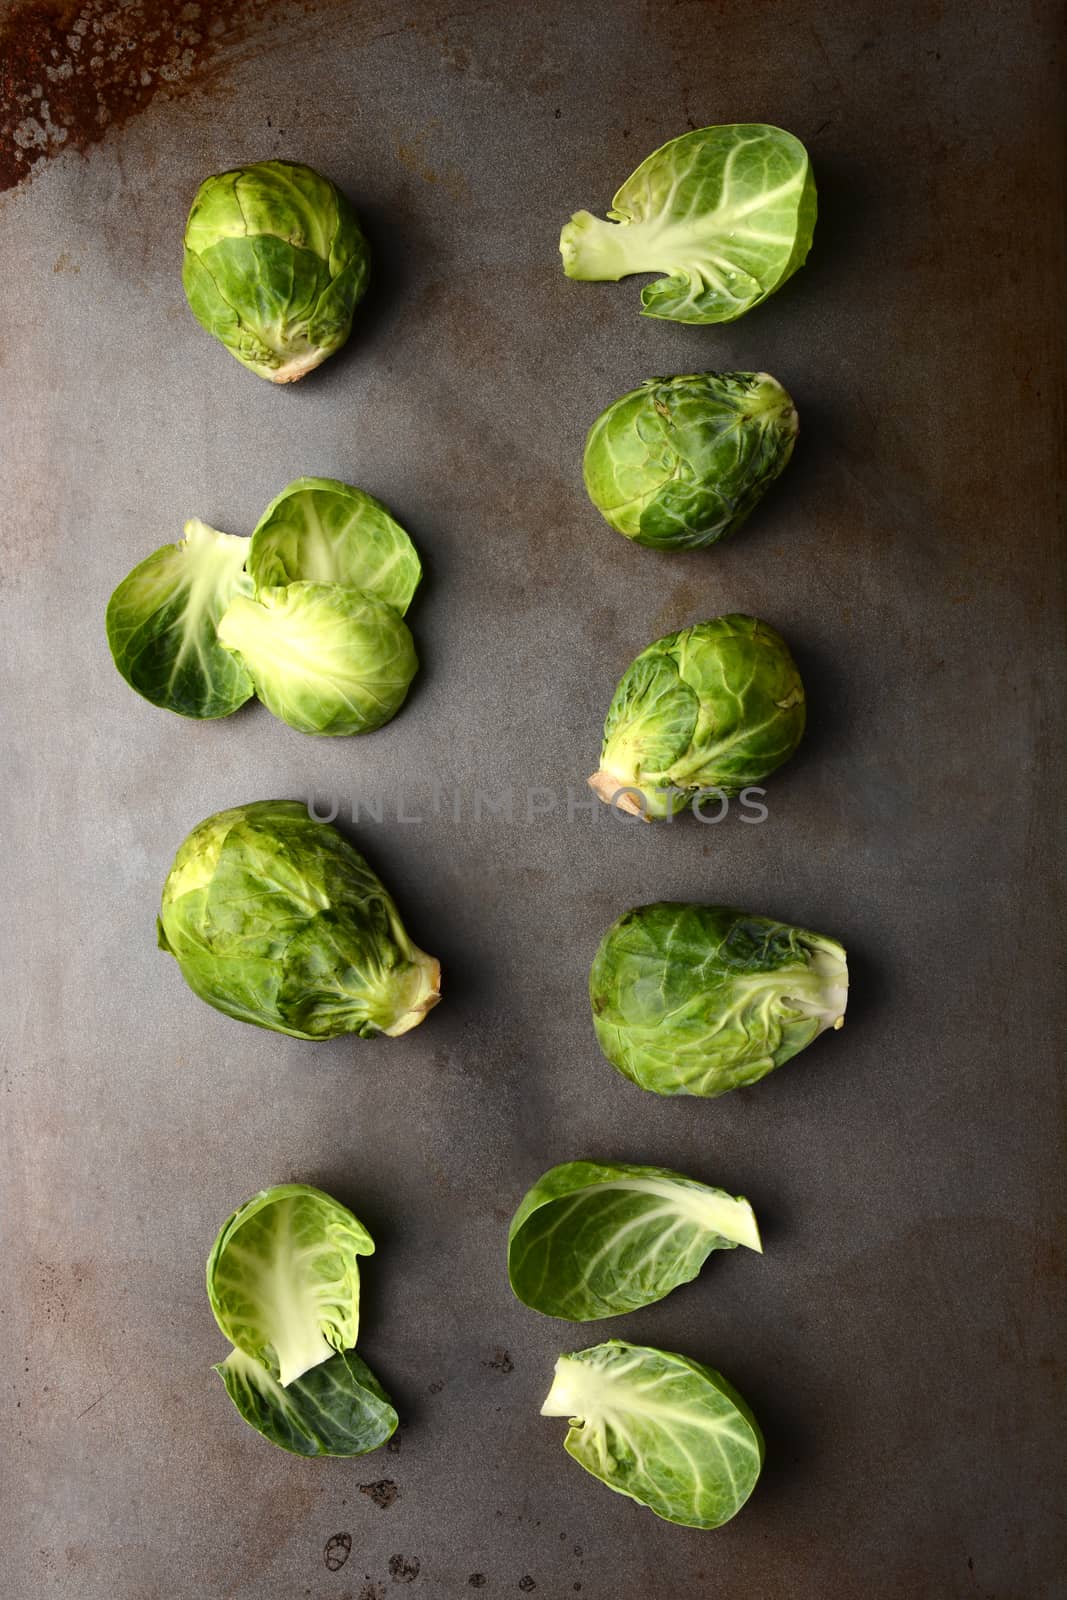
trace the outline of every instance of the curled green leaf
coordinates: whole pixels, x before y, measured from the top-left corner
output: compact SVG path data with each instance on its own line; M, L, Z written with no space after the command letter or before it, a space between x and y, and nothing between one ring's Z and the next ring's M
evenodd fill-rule
M266 508L252 536L247 568L258 590L283 586L298 581L334 583L356 588L394 608L402 616L407 611L422 576L421 562L409 536L383 504L361 490L338 480L303 476L287 486Z
M763 1437L750 1408L719 1373L684 1356L614 1340L560 1358L541 1414L570 1418L564 1448L585 1470L618 1493L628 1496L667 1521L700 1529L716 1528L737 1514L754 1489L764 1460Z
M675 1288L696 1278L710 1252L742 1245L759 1252L762 1248L754 1215L748 1201L665 1169L650 1166L574 1161L552 1168L527 1192L512 1221L508 1239L508 1271L512 1290L521 1302L546 1315L581 1322L622 1314L662 1299Z
M253 696L253 681L242 663L217 642L217 622L235 597L252 593L252 584L244 569L250 541L217 531L195 518L186 523L182 541L161 547L131 571L112 594L106 610L107 641L116 666L129 685L151 703L190 718L207 719L228 716Z

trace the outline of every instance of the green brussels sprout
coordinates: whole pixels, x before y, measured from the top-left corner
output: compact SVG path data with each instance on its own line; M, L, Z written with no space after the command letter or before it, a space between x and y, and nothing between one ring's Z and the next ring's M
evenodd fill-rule
M541 1410L542 1415L569 1419L563 1448L592 1476L672 1523L706 1530L720 1526L740 1510L756 1485L764 1458L764 1443L759 1426L745 1401L717 1371L679 1354L614 1340L558 1358L553 1383Z
M183 287L196 320L251 371L278 384L296 381L337 351L348 339L354 310L369 280L369 250L351 206L331 181L301 164L272 160L208 177L197 191L184 232Z
M175 956L187 985L201 998L230 1017L297 1038L313 1040L348 1034L398 1036L417 1026L440 998L440 964L413 945L383 884L351 845L329 825L312 820L304 805L290 801L262 801L220 812L199 824L180 847L166 881L157 925L159 947Z
M709 373L651 379L610 405L593 424L586 441L583 466L585 485L592 502L613 528L638 544L661 549L701 549L738 530L791 458L798 429L796 410L786 390L767 373Z
M767 624L747 615L734 614L695 624L652 643L631 664L617 686L605 721L600 770L589 779L590 786L605 801L646 820L675 815L711 789L730 797L759 782L793 755L805 728L804 686L783 639Z
M183 540L160 548L132 570L113 592L106 611L107 640L116 667L130 686L151 703L190 718L205 719L227 717L254 694L253 682L241 662L218 643L216 629L220 617L236 594L251 595L252 583L244 568L250 541L217 531L195 518L185 524Z
M302 580L349 585L393 607L403 617L422 578L421 561L409 536L382 503L358 488L334 479L302 477L289 484L268 506L253 532L246 567L258 591Z
M694 129L651 153L616 193L606 222L580 210L562 230L560 244L565 274L574 279L615 281L635 273L667 273L641 290L642 315L686 323L719 323L733 321L777 291L803 263L810 249L816 218L816 193L806 149L792 134L766 124L736 124Z
M589 989L595 1032L602 1051L615 1068L642 1088L661 1095L687 1094L711 1098L756 1081L800 1052L823 1031L843 1027L848 991L847 953L835 939L730 908L661 902L628 911L604 935L591 968Z
M373 1254L374 1244L366 1229L348 1209L320 1190L292 1182L262 1191L235 1211L220 1230L207 1263L206 1289L217 1324L233 1347L227 1359L215 1367L241 1417L276 1446L304 1456L356 1456L377 1448L396 1430L397 1415L377 1380L353 1350L359 1321L359 1257Z
M408 625L393 607L355 588L335 583L292 582L285 587L261 590L255 598L237 594L219 621L217 635L221 646L235 653L254 682L257 696L276 717L301 732L342 737L370 732L386 724L401 708L419 664Z

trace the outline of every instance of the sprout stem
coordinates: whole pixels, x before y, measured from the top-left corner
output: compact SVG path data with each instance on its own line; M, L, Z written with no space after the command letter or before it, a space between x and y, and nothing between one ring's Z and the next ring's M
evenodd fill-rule
M398 1037L419 1025L426 1015L440 1000L441 969L439 961L420 951L414 951L415 978L413 995L408 1007L391 1026L382 1031L389 1037Z
M640 790L607 770L601 769L587 780L589 785L602 801L627 814L640 817L647 822L651 820Z

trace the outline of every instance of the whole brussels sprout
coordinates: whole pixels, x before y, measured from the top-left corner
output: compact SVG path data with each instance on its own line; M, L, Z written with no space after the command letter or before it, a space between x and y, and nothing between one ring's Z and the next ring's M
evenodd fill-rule
M157 926L159 946L174 956L189 987L210 1005L236 1019L302 1039L324 1039L346 1034L397 1036L417 1026L440 998L440 964L411 943L388 891L355 849L332 826L312 820L305 806L293 801L262 801L222 811L199 824L181 845L165 883Z
M786 645L774 629L750 615L732 614L696 624L652 643L633 661L616 688L605 723L600 770L589 779L590 786L606 802L647 820L674 815L688 806L709 788L730 797L759 782L793 755L805 728L805 697L802 681Z
M585 484L591 500L612 527L638 544L661 549L695 549L708 546L738 529L791 458L798 429L797 414L787 390L767 373L696 374L650 379L609 406L593 424L586 442L583 465Z
M355 306L365 292L369 277L369 250L351 206L332 182L308 167L286 161L267 161L209 177L200 185L185 228L183 282L187 300L196 319L251 371L278 384L296 381L332 354L348 339Z
M627 911L604 935L591 968L589 988L595 1032L604 1055L624 1075L640 1087L661 1095L717 1096L737 1087L752 1084L800 1052L826 1029L842 1027L849 993L846 952L835 939L728 907L661 902Z

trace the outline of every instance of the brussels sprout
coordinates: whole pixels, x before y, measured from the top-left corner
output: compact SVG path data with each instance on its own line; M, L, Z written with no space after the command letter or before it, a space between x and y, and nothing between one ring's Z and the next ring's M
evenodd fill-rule
M742 1245L762 1251L756 1221L749 1202L659 1167L574 1161L551 1168L525 1196L512 1220L508 1241L508 1272L512 1289L519 1301L544 1314L582 1323L623 1313L661 1300L675 1288L696 1278L710 1252Z
M756 1081L800 1052L826 1029L843 1027L848 988L846 953L836 940L767 918L729 908L662 902L627 911L604 935L592 965L589 988L595 1032L604 1055L624 1075L643 1088L661 1095L687 1094L711 1098Z
M398 1425L397 1413L375 1377L353 1350L339 1351L284 1387L259 1363L235 1348L227 1359L215 1367L241 1417L276 1446L301 1456L359 1456L374 1450L389 1439Z
M354 309L366 289L369 276L369 251L353 210L334 184L303 164L273 160L211 176L199 187L185 228L183 286L192 313L246 368L278 384L298 380L339 349L349 336Z
M763 1437L750 1408L718 1372L681 1355L614 1340L558 1358L552 1387L541 1409L543 1415L570 1418L564 1448L591 1475L672 1523L709 1530L726 1522L742 1508L758 1480L764 1457Z
M617 686L605 722L600 769L588 782L603 800L647 820L678 814L709 788L730 797L759 782L786 761L800 743L805 723L804 686L783 639L767 624L739 613L696 624L651 643L632 663Z
M706 547L738 529L791 458L797 432L797 414L785 389L767 373L707 373L649 380L608 407L593 424L584 447L584 481L591 500L614 529L640 544L659 549L694 549Z
M242 663L217 643L217 620L235 596L252 594L252 584L243 567L250 541L216 531L195 518L185 524L183 541L162 547L137 566L118 586L107 603L106 624L108 643L117 668L130 686L151 703L191 718L219 718L231 714L254 694L253 682Z
M419 1024L440 998L440 963L412 945L389 893L357 852L331 826L311 820L304 805L289 801L262 801L221 812L198 825L180 847L164 887L158 927L159 946L174 956L189 987L210 1005L236 1019L301 1039L324 1039L346 1034L398 1036Z
M334 479L303 477L288 485L270 504L254 530L246 566L257 590L303 581L349 585L393 607L401 616L407 611L422 576L421 561L408 535L381 503L359 489Z
M805 147L793 135L766 124L733 124L695 130L670 141L647 158L617 192L606 222L580 210L562 230L560 248L566 275L574 279L615 281L635 273L667 273L640 291L643 315L686 323L732 322L775 292L802 265L810 249L816 218L816 191Z
M333 1355L355 1345L358 1328L359 1256L372 1254L375 1246L368 1232L349 1210L320 1190L293 1182L262 1191L237 1209L221 1228L206 1264L207 1294L219 1328L234 1347L262 1365L283 1387Z
M261 590L255 599L239 594L220 619L217 632L220 644L234 653L253 680L257 696L275 716L301 732L323 735L342 736L371 732L391 720L403 704L418 666L413 640L405 622L394 608L354 588L332 583L294 582L285 587Z

